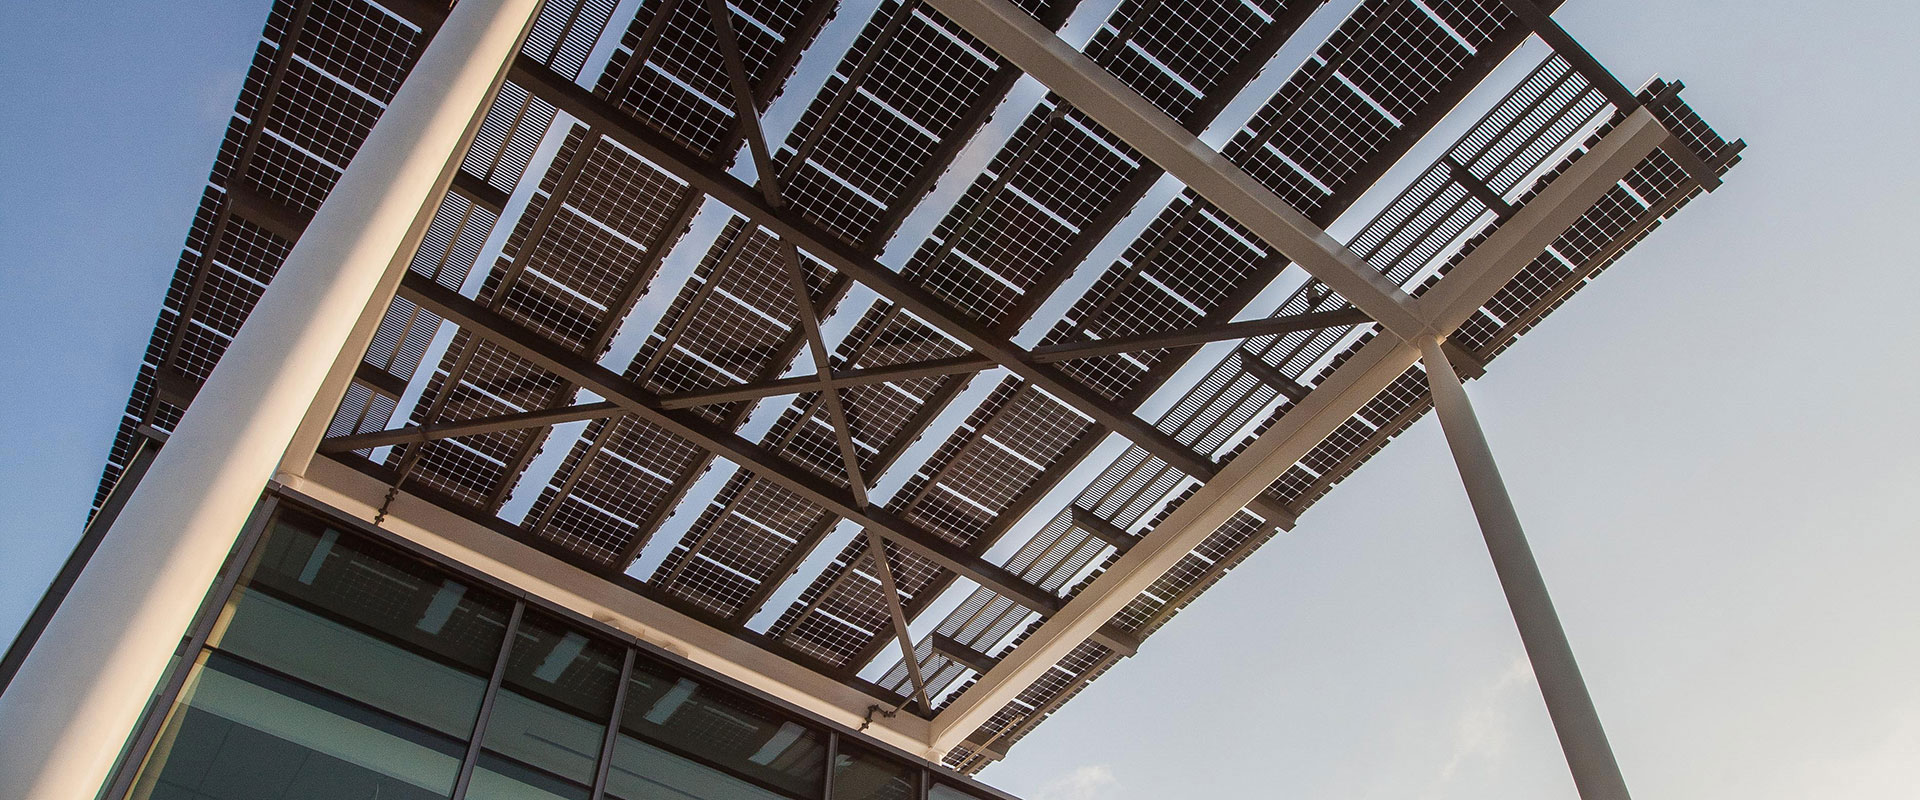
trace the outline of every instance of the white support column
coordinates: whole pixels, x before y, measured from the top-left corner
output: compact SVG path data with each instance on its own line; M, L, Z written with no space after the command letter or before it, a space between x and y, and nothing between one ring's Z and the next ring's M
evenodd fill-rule
M1208 481L994 666L938 713L933 726L933 749L941 754L963 741L1037 678L1090 636L1210 535L1419 359L1419 347L1384 334L1370 341ZM1644 108L1633 113L1522 208L1418 301L1421 313L1443 331L1457 328L1660 144L1667 133Z
M475 115L506 70L539 0L462 0L448 18L200 392L0 702L0 799L89 800L96 795L233 543L365 309L397 265L410 231L446 188Z
M1436 411L1468 495L1581 798L1585 800L1629 800L1630 795L1583 680L1486 439L1461 383L1443 350L1440 338L1421 340L1422 356Z

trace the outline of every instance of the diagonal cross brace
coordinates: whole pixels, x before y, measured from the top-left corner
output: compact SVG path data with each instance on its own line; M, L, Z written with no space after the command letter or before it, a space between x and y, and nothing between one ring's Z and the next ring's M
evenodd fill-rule
M1356 308L1232 322L1171 333L1047 345L1029 351L1036 362L1049 363L1128 352L1192 346L1227 340L1251 338L1366 323L1371 320ZM661 409L680 409L822 390L829 386L839 388L908 381L926 377L977 372L999 366L991 359L976 354L833 372L825 384L816 376L797 376L659 396ZM330 437L323 442L319 452L337 453L418 441L427 441L624 415L621 406L606 401L546 410L531 411Z
M1082 642L1248 502L1258 498L1275 479L1419 360L1419 348L1390 336L1378 336L1364 345L1225 467L1218 478L1203 485L1035 630L976 682L954 698L935 719L933 749L943 751L960 742L1040 675ZM1668 132L1643 108L1633 113L1515 214L1418 301L1422 311L1445 331L1457 328L1662 142Z
M1006 0L929 0L930 5L1176 178L1402 339L1437 335L1412 298L1372 266L1134 90Z
M1218 471L1218 465L1134 414L1097 395L1050 365L1038 362L1026 350L953 308L944 300L879 263L874 256L834 237L792 210L769 202L758 189L718 169L667 137L635 121L604 100L535 61L522 57L513 66L512 79L557 108L607 135L784 240L802 248L831 267L871 288L879 295L1017 375L1107 429L1123 435L1187 474L1206 480Z
M398 294L478 335L483 336L542 367L619 405L623 410L690 441L810 500L830 512L877 531L883 537L1035 611L1051 614L1062 602L1057 596L885 510L856 503L851 493L785 460L760 445L687 412L661 409L655 394L599 364L545 338L490 308L410 271L402 281Z

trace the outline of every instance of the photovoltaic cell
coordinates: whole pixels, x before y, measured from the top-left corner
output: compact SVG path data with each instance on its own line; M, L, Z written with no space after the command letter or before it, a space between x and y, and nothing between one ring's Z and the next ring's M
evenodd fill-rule
M1666 153L1656 150L1571 226L1551 247L1504 287L1454 339L1482 362L1489 360L1659 222L1699 191ZM1444 158L1478 166L1498 162L1493 174L1537 176L1525 193L1517 179L1502 179L1494 191L1519 206L1602 135L1612 123L1594 129L1595 114L1608 108L1558 58L1549 58ZM1269 494L1299 513L1332 488L1430 408L1425 377L1416 364L1316 446L1270 488ZM1116 615L1113 623L1143 636L1154 631L1272 535L1272 529L1244 510L1216 531ZM1411 209L1431 207L1436 198L1458 195L1436 187L1432 170L1392 204L1355 240L1377 243L1368 249L1380 252L1388 241L1399 241L1393 258L1374 261L1397 280L1419 282L1410 289L1420 294L1439 278L1407 266L1410 259L1429 258L1441 250L1402 237ZM1091 663L1054 694L1045 685L1059 676L1050 672L988 722L974 738L995 736L1003 749L1105 668ZM1429 217L1418 240L1453 242L1454 249L1437 272L1443 274L1500 224L1493 210L1481 205L1473 218L1485 228L1465 240L1443 215ZM987 762L970 747L950 754L946 763L960 769L977 769ZM1316 376L1315 383L1372 337L1358 336ZM1703 136L1710 150L1699 151L1706 160L1720 155L1720 148ZM1566 140L1588 133L1585 143L1566 152ZM1541 160L1564 153L1553 169L1542 169ZM1560 137L1553 146L1537 146L1547 132ZM1502 328L1493 326L1501 314L1517 318ZM1662 85L1655 83L1641 98L1649 101ZM1533 153L1533 162L1510 157L1520 152ZM1692 113L1677 102L1667 113Z
M1159 176L1136 153L1052 97L1031 113L908 263L902 273L949 302L958 311L1001 329L1017 327ZM1058 401L1009 381L998 388L909 482L889 507L938 535L976 551L984 550L1041 492L1043 475L1057 480L1063 469L1048 469L1079 460L1097 437L1086 419ZM1206 4L1158 15L1130 2L1112 16L1088 51L1099 62L1113 62L1133 39L1153 36L1166 25L1204 25L1235 68L1210 77L1217 94L1231 95L1292 31L1309 9L1274 6L1264 18L1243 5L1229 10ZM847 584L841 575L862 555L864 545L858 541L842 553L768 632L784 640L808 635L809 598ZM900 555L909 568L894 576L912 615L943 588L951 577L914 554ZM881 305L860 322L891 328L893 338L929 339L936 336L925 323ZM857 663L873 656L891 634L890 629L840 652L834 663ZM835 355L841 362L865 367L887 363L869 357L855 338ZM939 409L966 383L960 378L945 378L922 408ZM1190 125L1203 124L1219 106L1199 103L1176 108ZM874 446L882 452L898 454L912 439L904 435ZM990 437L970 445L972 436Z
M422 46L419 27L369 3L352 0L281 1L274 4L220 150L110 454L95 503L102 501L132 454L137 430L145 424L167 432L217 361L291 246L291 236L267 229L245 216L262 213L258 208L236 209L235 195L261 196L292 211L274 211L272 216L298 218L316 208L396 88Z
M933 605L957 576L896 543L873 553L864 535L804 576L796 572L840 518L753 469L778 468L843 490L850 486L829 398L844 408L847 438L864 479L909 469L885 511L967 554L984 554L1111 433L1020 378L1001 379L913 464L897 464L969 382L951 374L821 391L794 384L755 443L773 462L715 477L710 498L644 581L647 596L879 695L903 701L912 691L906 662L886 663L876 686L854 682L896 635L876 559L884 556L909 619ZM642 292L661 291L666 311L648 320L624 378L667 398L801 374L805 334L785 242L725 208L689 277L661 284L659 268L704 201L698 192L595 129L562 123L554 106L509 81L488 113L408 269L451 290L478 282L478 301L539 340L600 360ZM104 498L143 425L170 430L385 107L438 19L410 19L360 0L288 0L272 10L191 228L102 484ZM858 254L878 253L1007 93L1018 72L921 0L883 0L776 148L771 178L783 204ZM1498 0L1364 0L1225 144L1224 155L1315 223L1330 225L1525 36ZM1057 97L1046 96L1020 120L899 270L955 318L1002 338L1017 333L1162 175L1130 147ZM1563 61L1548 58L1355 235L1350 247L1411 293L1423 294L1607 131L1614 110ZM544 5L522 53L562 80L590 80L598 101L689 148L716 174L736 161L744 133L707 3L649 0L618 21L616 0L555 0ZM1100 341L1232 320L1288 266L1285 258L1190 191L1155 212L1042 337L1044 345ZM523 522L496 525L579 564L621 572L713 464L714 454L635 415L590 420L538 486ZM1200 131L1318 6L1285 0L1123 0L1085 44L1086 55L1190 130ZM397 413L422 426L566 406L579 389L476 331L455 331L439 362L421 370L444 320L402 298L387 308L327 434L384 431ZM1679 162L1656 151L1602 198L1450 337L1472 359L1491 360L1701 190ZM1251 338L1209 369L1153 425L1197 460L1229 461L1378 333L1366 324ZM1193 495L1203 481L1137 444L1103 466L1001 564L1036 590L1070 598ZM476 515L497 514L542 450L549 429L533 427L357 451L347 462L431 500ZM1265 489L1261 513L1300 514L1427 411L1424 375L1415 366L1372 399ZM985 588L966 593L912 653L936 704L949 701L1041 623L1041 613ZM1242 509L1117 614L1110 636L1146 638L1271 536L1279 520ZM834 6L821 0L740 0L727 5L755 108L767 109ZM957 769L978 770L1120 659L1109 638L1085 641L1022 690L946 760ZM880 301L830 329L830 369L857 371L970 355L934 321ZM1073 390L1122 410L1136 409L1197 351L1193 347L1070 360L1055 367ZM1734 149L1657 80L1641 94L1658 118L1714 169L1732 166ZM798 263L808 305L824 321L848 292L849 278L803 254ZM1347 309L1347 302L1310 278L1269 312L1275 317ZM739 431L758 401L738 400L675 411L721 432ZM789 578L800 593L761 636L744 628ZM492 264L478 263L512 196L527 197ZM1020 7L1054 29L1074 10L1073 0L1026 0ZM418 373L418 402L400 403Z

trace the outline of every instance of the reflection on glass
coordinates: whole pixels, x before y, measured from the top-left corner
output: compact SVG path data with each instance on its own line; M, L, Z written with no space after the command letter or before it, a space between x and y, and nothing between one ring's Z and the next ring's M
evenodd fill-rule
M211 638L203 664L195 667L136 783L135 798L227 798L444 797L451 791L504 632L509 602L469 588L421 562L342 534L304 516L290 513L277 520Z
M592 794L588 788L491 753L482 752L465 796L469 800L588 800Z
M904 767L890 760L855 747L843 736L834 766L834 800L911 800L915 795L912 774Z
M469 790L469 798L520 798L585 797L594 775L618 683L624 651L531 611L521 622L502 687L495 700L483 740L486 755Z
M786 796L728 773L622 734L617 741L608 777L607 796L619 800L785 800Z
M979 800L978 797L936 782L929 789L928 800Z
M484 725L466 796L475 800L589 800L619 692L625 692L607 775L606 796L620 800L821 800L828 771L828 736L779 709L697 680L536 609L525 609L511 642L505 641L515 602L419 560L289 510L271 529L222 615L134 783L136 800L219 800L357 798L412 800L447 798L454 789L494 671L506 647L505 668ZM844 739L833 770L835 800L913 800L917 772ZM934 800L964 800L967 796L939 786ZM623 688L623 663L635 659Z
M462 739L470 736L489 673L501 642L510 607L505 600L474 591L425 565L295 518L279 524L262 546L262 554L249 583L236 594L228 620L209 643L216 648Z
M803 798L820 798L825 757L824 736L766 708L643 660L636 662L628 686L613 767L615 772L669 786L680 796L704 798L759 797L772 790ZM655 796L639 790L640 783L617 783L610 777L610 790L631 800Z
M457 741L340 697L213 652L191 682L130 796L139 800L238 800L265 797L299 800L348 797L378 797L384 800L423 800L449 797L465 747Z

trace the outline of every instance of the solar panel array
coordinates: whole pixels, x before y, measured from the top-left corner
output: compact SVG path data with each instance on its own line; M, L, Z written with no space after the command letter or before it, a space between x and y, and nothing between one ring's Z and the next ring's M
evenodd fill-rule
M787 658L925 716L944 707L1380 330L1351 323L1246 339L1208 368L1187 345L1060 360L1051 367L1070 397L1012 374L974 380L990 364L954 335L961 328L1043 349L1199 328L1237 319L1351 310L1350 305L1190 189L1148 203L1163 172L1059 96L1014 92L1019 71L922 0L883 0L854 20L829 0L728 1L724 28L694 0L550 0L408 268L554 349L613 368L639 393L682 400L686 423L764 454L761 463L735 463L658 418L611 406L572 417L585 426L528 425L335 453L343 461ZM1360 0L1299 63L1274 63L1322 7L1312 0L1023 0L1021 8L1052 30L1088 14L1083 53L1190 131L1203 131L1267 69L1285 76L1222 146L1223 155L1319 226L1339 222L1415 145L1528 37L1501 0ZM437 13L357 0L280 0L269 19L102 480L105 497L143 426L170 430L434 31ZM1410 293L1426 291L1619 119L1600 91L1555 55L1528 74L1350 238L1351 247ZM949 766L976 771L1078 692L1424 413L1429 403L1418 367L1407 372L1134 600L949 754ZM340 436L537 412L600 400L499 332L459 327L402 296L389 307L328 432ZM1657 151L1495 296L1451 340L1469 361L1488 362L1701 190L1681 164ZM901 284L930 298L919 313L863 290L830 259L764 229L766 209L730 208L698 189L727 174L752 174L788 212L847 257L890 263ZM1677 85L1653 82L1642 98L1702 161L1724 171L1739 152L1676 99ZM885 516L936 541L885 544L884 567L827 496L871 489ZM908 619L943 612L908 664L895 654L894 601ZM1123 433L1086 414L1089 405L1153 418L1154 437L1105 447ZM692 165L679 173L634 146L634 135L656 137ZM823 387L811 377L902 369L907 376ZM787 392L704 400L699 395L771 382ZM735 163L764 124L767 162ZM559 110L583 103L601 116L583 121ZM1250 304L1291 286L1272 309ZM930 707L909 705L923 681ZM587 97L554 97L563 83Z
M96 504L101 501L132 455L141 426L170 431L229 343L299 234L406 75L425 42L430 21L404 19L365 3L339 0L276 4L264 29L177 266L111 450Z
M1617 112L1558 56L1547 59L1352 239L1356 251L1418 297L1619 120ZM1656 150L1484 306L1452 339L1472 363L1483 366L1701 190L1667 154ZM1183 440L1232 453L1277 421L1303 396L1380 331L1372 324L1250 339L1216 365L1158 424ZM1083 587L1120 554L1088 531L1103 529L1145 533L1185 500L1198 484L1133 446L1009 562L1044 565L1050 574L1080 574ZM1431 408L1424 373L1416 364L1283 474L1264 495L1296 517ZM1113 626L1145 639L1278 531L1274 522L1242 509L1115 615ZM1084 642L946 757L948 765L972 772L1017 740L1124 655L1096 641ZM990 658L1019 644L1040 622L986 592L976 592L938 627L939 636ZM1331 293L1309 279L1272 313L1276 316L1315 310ZM1723 172L1738 160L1727 143L1702 125L1699 154ZM953 655L922 648L932 674L971 675ZM896 666L881 683L901 690L904 670ZM1641 96L1650 101L1667 87L1656 80ZM1676 102L1668 113L1696 120L1689 108Z

